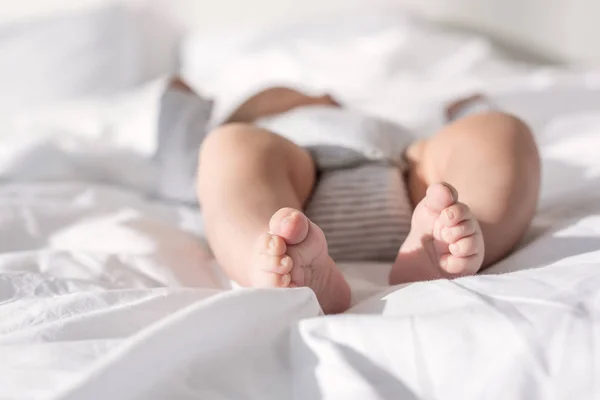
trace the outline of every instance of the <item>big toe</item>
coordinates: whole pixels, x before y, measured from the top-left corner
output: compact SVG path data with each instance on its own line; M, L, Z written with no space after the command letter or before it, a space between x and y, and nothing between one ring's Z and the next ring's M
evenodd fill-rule
M282 208L273 215L269 223L269 227L270 233L280 236L287 244L294 245L304 241L308 234L310 223L308 219L301 211L291 208Z
M435 213L441 213L446 208L455 203L458 199L458 193L454 187L446 183L436 183L429 186L426 193L425 204L429 210Z

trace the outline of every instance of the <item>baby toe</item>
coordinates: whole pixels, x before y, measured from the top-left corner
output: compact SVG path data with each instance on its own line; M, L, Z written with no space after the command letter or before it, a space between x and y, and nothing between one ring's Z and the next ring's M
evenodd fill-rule
M293 245L302 242L307 236L309 228L309 220L301 211L291 208L282 208L273 215L269 223L269 228L271 233L281 237L287 244Z
M480 251L480 245L478 235L473 235L466 237L462 238L455 242L449 245L448 249L452 255L459 257L465 257L473 255Z
M257 253L272 256L280 256L286 253L287 246L284 240L279 236L268 233L263 233L257 240L255 246Z
M444 254L440 259L440 265L446 272L454 277L470 275L475 274L479 269L481 265L481 259L478 255L474 255L466 257L459 257L449 254Z
M286 274L290 273L292 269L294 264L292 258L287 255L279 256L274 256L263 254L259 254L256 263L257 267L262 271L280 274Z
M438 219L441 224L446 227L454 226L465 220L472 218L472 214L468 206L462 203L455 203L442 211Z
M278 288L289 287L291 280L291 274L280 274L273 272L261 270L255 270L255 271L252 277L252 286L260 288Z
M467 220L460 222L456 225L448 227L446 226L441 228L441 236L443 240L447 243L454 243L461 239L474 234L477 229L477 222L473 219L467 219Z
M427 189L425 199L425 203L428 209L436 213L438 213L445 208L453 204L457 201L458 195L455 189L451 185L444 183L437 183L430 185Z

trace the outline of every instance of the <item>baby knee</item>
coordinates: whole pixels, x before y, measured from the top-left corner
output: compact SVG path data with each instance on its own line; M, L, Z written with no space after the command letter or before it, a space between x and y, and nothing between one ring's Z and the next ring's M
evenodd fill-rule
M256 132L252 132L257 129L252 125L241 123L231 123L219 127L210 132L205 138L202 143L199 150L199 163L208 162L216 162L220 163L223 161L236 159L239 155L247 152L249 147L252 147L250 141L256 138Z
M204 152L220 151L239 141L244 134L247 134L247 130L252 127L248 125L240 123L233 123L220 126L209 133L204 140L200 149L201 154Z
M540 163L539 153L534 135L528 125L520 119L514 116L507 114L503 114L506 121L507 129L506 128L507 134L511 136L516 150L517 156L522 158L522 159L535 175L539 175Z
M473 117L475 118L480 117L480 122L471 126L476 129L476 134L486 133L484 141L489 143L492 147L492 150L497 151L502 148L512 149L516 156L525 158L535 163L539 163L539 156L534 136L529 126L521 119L513 115L499 111L495 111Z

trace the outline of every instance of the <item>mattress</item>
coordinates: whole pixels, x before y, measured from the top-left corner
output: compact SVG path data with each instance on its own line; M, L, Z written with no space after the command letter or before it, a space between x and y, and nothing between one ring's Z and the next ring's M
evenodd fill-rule
M156 189L156 109L165 81L156 81L116 98L75 101L38 111L28 110L0 121L0 394L2 399L337 399L497 399L600 398L600 320L600 91L589 73L527 70L488 82L487 90L500 106L523 117L533 126L543 161L542 195L538 212L526 238L511 255L479 276L388 287L387 278L390 265L374 263L345 264L341 267L353 290L353 307L343 315L323 316L313 293L305 288L278 290L236 289L220 271L203 238L202 216L197 208L161 198ZM377 95L355 96L353 106L398 121L423 135L431 133L440 104L457 90L436 81L417 81L401 76L387 76L376 85ZM410 83L411 96L402 91Z

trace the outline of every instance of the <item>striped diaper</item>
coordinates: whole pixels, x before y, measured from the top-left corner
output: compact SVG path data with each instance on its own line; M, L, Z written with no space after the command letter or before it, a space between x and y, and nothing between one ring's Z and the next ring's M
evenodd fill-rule
M313 194L305 210L306 215L323 230L327 240L331 257L337 261L394 261L399 248L409 232L412 212L412 208L407 192L404 178L399 168L390 164L368 162L358 166L325 171L321 173Z

